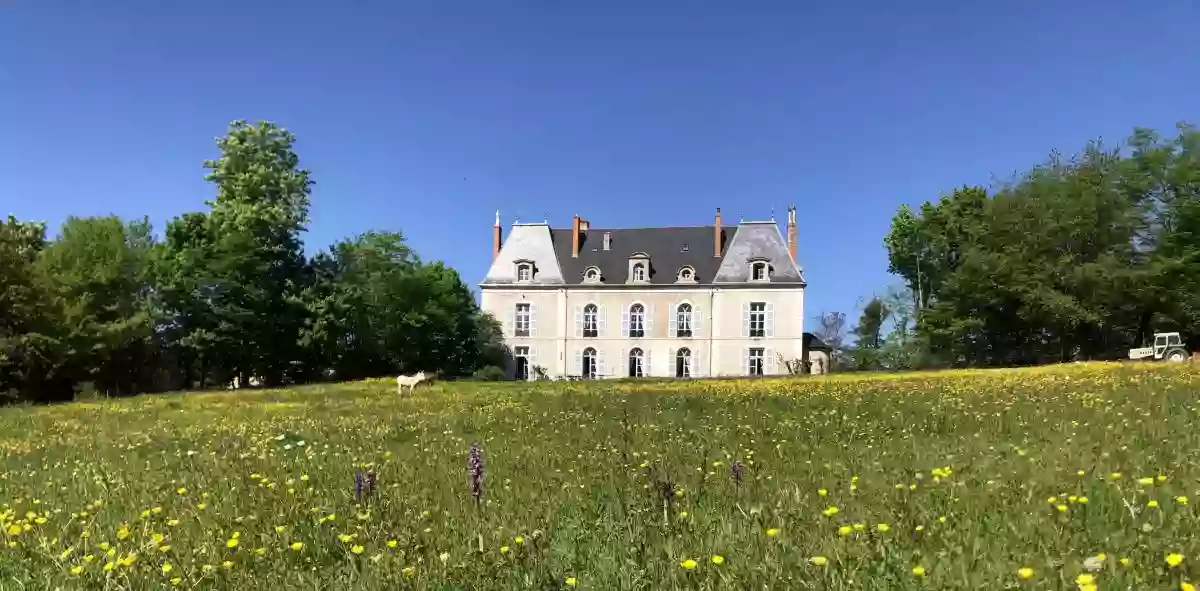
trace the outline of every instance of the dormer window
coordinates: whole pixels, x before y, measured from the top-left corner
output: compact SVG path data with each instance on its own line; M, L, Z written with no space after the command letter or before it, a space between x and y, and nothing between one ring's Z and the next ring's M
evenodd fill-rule
M751 281L769 281L769 263L765 261L755 261L751 263Z
M642 252L635 252L629 257L628 276L627 283L648 283L651 272L649 256Z
M593 266L587 268L584 272L584 281L590 283L597 283L601 282L601 273L598 267Z
M689 266L684 266L678 271L677 278L678 282L695 282L695 272L693 268Z
M523 261L517 263L516 271L517 281L522 282L531 281L534 275L534 267L532 262Z

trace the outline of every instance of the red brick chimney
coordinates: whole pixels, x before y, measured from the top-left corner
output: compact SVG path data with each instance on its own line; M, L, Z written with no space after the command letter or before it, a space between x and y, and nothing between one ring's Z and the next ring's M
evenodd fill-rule
M572 237L572 258L578 258L580 237L580 217L576 215L573 216Z
M796 207L794 204L788 207L787 231L788 249L794 263L798 264L797 255L797 232Z
M722 224L721 209L716 207L714 234L714 257L722 257Z
M496 210L496 214L494 226L493 239L493 262L498 258L501 248L502 243L501 239L501 235L500 215L499 210Z

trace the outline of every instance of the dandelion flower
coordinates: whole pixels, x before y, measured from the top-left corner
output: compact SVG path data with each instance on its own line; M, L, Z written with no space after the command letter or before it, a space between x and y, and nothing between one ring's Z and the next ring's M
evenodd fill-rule
M725 562L725 558L720 555L714 555L711 557L711 561L713 564L720 565Z
M236 549L239 544L239 540L236 538L230 538L226 543L226 547L230 549Z
M921 578L926 575L926 569L922 566L918 565L918 566L913 567L912 572L915 577Z
M523 545L525 540L523 536L515 536L513 542L519 545Z
M77 576L81 574L84 570L84 567L82 565L78 565L71 568L70 571L71 574Z
M887 523L881 523L876 526L876 530L881 533L885 533L889 531L890 527Z
M1165 560L1169 567L1176 567L1183 562L1184 556L1178 553L1171 553L1166 555Z
M576 586L578 580L574 577L567 577L564 582L568 586Z
M169 573L173 570L173 565L169 562L164 562L161 566L162 573L165 575Z
M1180 583L1180 591L1196 591L1196 586L1188 581L1184 581Z
M696 560L690 559L686 559L680 562L681 567L687 570L692 570L696 568L697 564Z
M769 528L771 529L767 529L765 533L769 537L774 537L778 536L780 530L776 528Z
M398 541L394 539L391 539L386 542L387 547L393 549L397 547L398 545Z
M350 548L352 553L358 555L363 553L364 549L364 547L360 545L355 545Z
M1186 505L1188 502L1188 497L1186 496L1181 496L1183 495L1176 497L1175 501L1179 504L1182 505Z
M1160 503L1156 500L1151 500L1147 502L1147 508L1152 508L1150 509L1158 508Z
M827 517L831 517L837 514L840 510L835 506L831 506L823 510L823 514Z
M1017 572L1019 578L1023 580L1031 579L1034 575L1034 570L1029 567L1020 567Z
M825 566L828 562L827 558L823 556L815 556L810 558L809 562L813 565L818 566Z
M1076 577L1075 581L1078 586L1083 587L1093 585L1095 584L1095 576L1089 573L1081 573Z
M302 542L297 541L290 544L290 549L294 551L299 551L303 549L304 545Z
M853 527L844 525L838 528L838 534L841 536L849 536L853 531Z

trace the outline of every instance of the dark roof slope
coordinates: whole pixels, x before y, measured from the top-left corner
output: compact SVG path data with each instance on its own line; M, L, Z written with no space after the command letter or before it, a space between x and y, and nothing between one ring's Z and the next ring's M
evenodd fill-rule
M582 284L584 271L591 266L599 267L605 284L624 284L628 279L629 268L628 261L632 254L640 252L648 255L651 265L650 284L675 284L680 267L687 265L693 267L698 282L703 284L712 283L723 258L713 256L714 225L697 227L680 227L613 229L591 228L581 234L579 258L572 258L572 229L551 229L552 240L565 282L569 284ZM735 228L722 228L722 245L728 247L730 235ZM610 233L610 251L603 250L603 236Z
M803 335L803 348L807 351L811 350L826 351L832 351L832 348L821 340L818 336L810 332L805 332Z

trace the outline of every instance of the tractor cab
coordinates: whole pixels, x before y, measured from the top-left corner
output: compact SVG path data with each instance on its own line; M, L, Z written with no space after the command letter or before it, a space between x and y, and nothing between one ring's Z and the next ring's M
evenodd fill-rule
M1145 347L1129 350L1129 359L1164 360L1175 362L1185 361L1190 355L1183 345L1182 339L1179 332L1154 333L1154 339L1152 347Z

